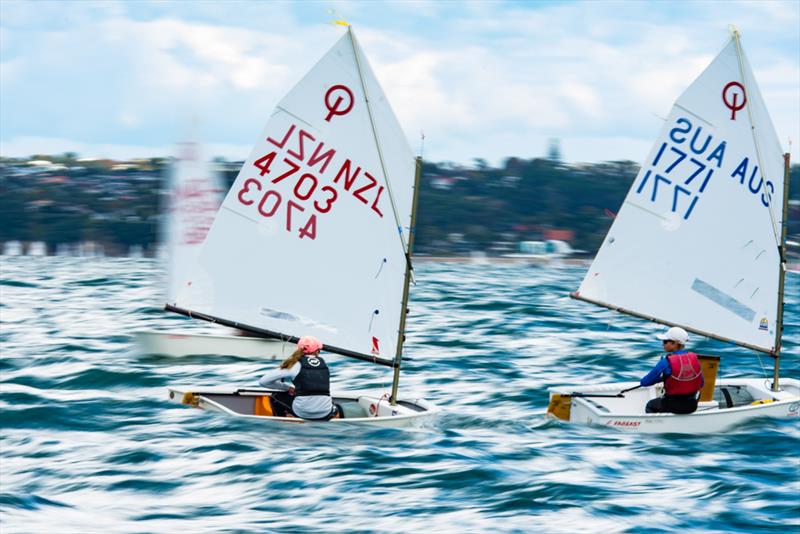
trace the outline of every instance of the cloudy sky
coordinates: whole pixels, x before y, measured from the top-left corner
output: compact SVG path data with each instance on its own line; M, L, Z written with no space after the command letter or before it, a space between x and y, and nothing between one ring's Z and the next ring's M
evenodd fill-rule
M799 1L611 2L607 1L467 2L425 0L397 2L357 1L306 2L226 1L35 1L3 0L0 4L0 152L4 157L74 151L86 156L123 157L169 155L175 143L191 134L210 146L214 155L243 160L277 102L345 30L330 23L338 15L351 23L415 151L420 150L420 132L425 132L425 158L466 163L481 157L495 164L510 156L527 158L545 155L549 138L558 138L566 161L643 160L674 100L728 42L728 24L737 24L743 35L743 44L781 140L795 162L800 161L800 11Z

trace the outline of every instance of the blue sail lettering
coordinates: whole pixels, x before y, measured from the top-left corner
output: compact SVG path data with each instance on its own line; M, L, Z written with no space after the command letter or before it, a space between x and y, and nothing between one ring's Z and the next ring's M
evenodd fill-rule
M762 203L765 207L769 207L774 191L774 186L771 181L767 181L766 184L764 193L762 193L761 198ZM769 189L769 192L767 193L766 189Z
M695 131L692 139L690 143L690 147L693 152L698 155L703 153L707 149L712 138L710 134L706 136L706 138L702 148L696 148L695 144L698 138L702 131L702 127L698 127Z
M745 177L746 173L749 162L749 158L745 157L739 165L731 175L733 177L739 176L739 183L744 185Z
M691 123L688 119L684 118L679 118L675 123L679 125L682 124L686 127L685 129L677 127L677 126L670 131L669 134L670 139L677 144L681 144L686 140L685 136L680 138L676 137L676 134L685 134L691 131L692 127Z
M706 159L706 161L711 162L712 160L716 160L718 169L721 168L726 146L726 142L722 141L719 145Z
M739 184L744 186L747 181L747 190L754 195L761 193L759 198L762 205L769 207L772 200L772 196L775 188L773 182L766 180L760 172L759 166L755 163L751 171L749 168L749 157L744 157L741 162L731 174L732 178L738 178Z
M757 164L754 168L749 180L748 187L751 193L756 194L759 192L763 183L763 177L759 177L758 185L754 189L753 185L754 179L758 170Z

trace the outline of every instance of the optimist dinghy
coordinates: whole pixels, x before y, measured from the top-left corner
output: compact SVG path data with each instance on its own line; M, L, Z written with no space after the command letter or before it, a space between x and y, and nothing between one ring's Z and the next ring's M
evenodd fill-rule
M224 192L219 174L213 170L205 158L200 144L195 142L179 143L177 154L166 176L167 187L169 194L166 209L163 215L162 240L167 251L166 288L167 302L172 302L177 293L177 289L195 260L221 202ZM134 331L134 343L140 353L179 356L210 354L225 354L273 359L286 357L294 349L290 345L267 339L232 334L230 330L221 328L219 334L198 334L185 331Z
M432 405L418 398L398 398L398 390L411 270L411 259L421 159L415 160L401 128L350 27L348 31L279 103L223 202L197 258L195 270L179 287L175 301L165 309L293 344L302 335L313 335L324 343L323 353L335 353L394 369L391 393L374 396L343 392L335 395L347 422L399 426L415 426L435 411ZM222 412L232 416L287 421L270 415L264 402L269 390L236 388L224 390L188 386L170 388L170 399L187 405ZM291 419L292 423L325 424L343 421L319 422Z
M699 433L720 432L757 417L797 417L800 413L800 381L779 377L786 259L785 252L789 167L789 154L784 155L749 65L743 53L738 32L734 28L730 42L675 103L659 137L641 169L578 291L570 296L622 313L671 326L680 326L699 335L728 342L774 357L774 375L770 378L736 378L716 380L718 357L701 357L705 380L697 412L687 415L645 413L646 402L663 394L663 384L624 393L637 384L624 383L551 388L548 415L571 422L607 425L627 431Z
M273 417L269 396L273 391L260 388L201 388L197 389L176 387L169 387L169 398L183 404L206 410L215 411L239 418L251 419L255 421L271 421L283 423L326 424L342 425L365 424L375 426L399 428L424 426L427 418L434 410L434 406L421 398L415 398L400 400L395 404L391 404L388 395L374 392L332 392L332 398L342 416L326 421L313 421L292 417Z

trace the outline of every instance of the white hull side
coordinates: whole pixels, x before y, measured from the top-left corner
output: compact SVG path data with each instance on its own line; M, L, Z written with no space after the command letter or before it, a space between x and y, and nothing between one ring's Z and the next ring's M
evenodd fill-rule
M291 355L296 345L276 340L239 336L199 334L190 334L175 332L142 331L134 333L134 342L139 352L143 354L156 354L177 357L194 355L213 354L232 355L270 360L283 359Z
M313 426L330 425L339 428L364 425L395 428L416 428L426 426L438 411L434 405L420 398L399 398L399 405L389 405L388 396L377 394L373 391L366 392L348 391L332 391L333 400L340 404L348 403L356 408L360 416L347 416L343 419L333 419L329 421L313 421L294 418L254 415L251 407L256 398L271 392L261 388L221 388L180 386L169 388L169 399L174 402L187 405L204 410L220 412L241 419L248 419L260 424ZM346 408L345 413L352 412L352 408Z
M729 387L745 388L755 401L769 400L765 403L720 408L717 402L701 403L696 412L686 415L664 413L658 414L645 414L645 406L648 401L663 394L663 385L639 389L625 394L625 398L590 398L572 397L569 422L609 426L626 432L703 434L724 432L754 419L763 417L800 418L800 380L785 378L780 379L781 391L773 392L769 390L769 380L761 378L733 378L717 380L716 388ZM585 393L613 394L638 384L624 383L555 388L550 390L551 394Z

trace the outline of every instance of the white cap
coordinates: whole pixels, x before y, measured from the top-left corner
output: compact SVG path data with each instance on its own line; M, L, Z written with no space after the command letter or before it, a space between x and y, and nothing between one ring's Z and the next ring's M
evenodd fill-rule
M661 340L671 340L683 345L687 343L689 339L689 335L683 328L677 327L670 327L665 333L661 334L657 334L657 338Z

